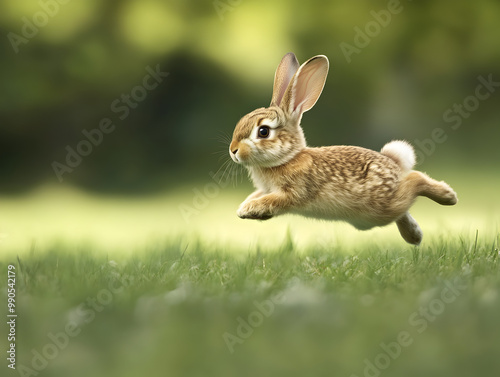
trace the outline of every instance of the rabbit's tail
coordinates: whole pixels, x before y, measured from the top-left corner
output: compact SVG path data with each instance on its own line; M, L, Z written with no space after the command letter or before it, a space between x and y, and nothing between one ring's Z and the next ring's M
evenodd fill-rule
M408 142L401 140L395 140L388 143L382 148L381 153L386 156L394 160L400 167L404 172L408 172L412 170L416 162L415 152L412 146Z

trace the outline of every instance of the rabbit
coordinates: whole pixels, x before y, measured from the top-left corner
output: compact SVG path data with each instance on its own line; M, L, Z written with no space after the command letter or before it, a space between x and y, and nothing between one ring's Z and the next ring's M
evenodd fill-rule
M418 196L425 196L442 205L453 205L457 203L457 195L447 183L434 180L424 173L412 170L416 161L414 149L408 142L400 140L391 141L378 152L355 146L308 147L300 124L303 113L311 109L317 101L324 87L329 67L329 61L325 55L314 56L300 66L293 52L284 56L276 70L270 107L256 109L243 117L236 125L229 148L229 153L232 160L246 168L256 189L238 208L237 215L243 219L265 220L287 213L320 219L346 221L361 231L395 222L403 239L410 244L420 245L423 234L418 224L408 211Z

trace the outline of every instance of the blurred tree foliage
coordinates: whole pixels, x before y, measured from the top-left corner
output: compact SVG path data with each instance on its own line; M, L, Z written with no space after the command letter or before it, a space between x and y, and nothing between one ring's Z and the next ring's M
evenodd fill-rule
M454 129L442 118L446 110L475 94L479 76L500 81L500 59L499 36L500 2L495 0L391 1L253 0L105 0L33 0L27 1L3 0L0 12L0 32L4 36L0 54L0 187L3 192L18 192L48 180L58 182L53 167L54 160L66 165L67 147L75 149L86 138L82 132L98 128L102 119L109 118L115 127L73 168L62 176L65 182L95 189L131 191L162 188L167 184L179 184L185 178L209 179L208 172L217 170L221 163L216 151L227 151L220 135L230 136L235 124L241 116L257 107L268 106L275 67L286 52L294 50L301 62L316 54L327 54L331 63L329 78L322 97L314 110L305 115L303 122L309 144L355 144L378 149L391 138L425 141L437 127L442 128L446 137L427 158L439 161L464 154L478 163L497 153L500 133L498 109L499 93L494 92L463 120L460 128ZM170 73L155 89L139 89L148 73L148 67ZM124 120L112 105L116 100L123 106L131 94L137 97ZM347 58L341 46L344 42L358 49ZM388 12L391 6L401 10L396 13ZM358 37L360 29L366 37Z

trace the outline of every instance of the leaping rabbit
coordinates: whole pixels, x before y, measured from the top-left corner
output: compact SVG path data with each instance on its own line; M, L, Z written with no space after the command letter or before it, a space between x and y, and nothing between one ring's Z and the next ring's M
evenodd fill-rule
M239 207L237 214L240 218L264 220L286 213L292 213L314 218L346 221L358 229L365 230L377 226L384 226L395 221L402 236L407 243L419 245L423 235L419 226L408 211L418 196L425 196L442 205L453 205L457 203L457 195L447 183L434 180L422 172L412 170L415 163L415 154L411 145L404 141L396 140L388 143L378 152L355 146L334 146L314 148L308 147L300 123L303 113L311 109L319 98L325 83L329 66L328 57L321 55L315 56L300 66L294 54L290 53L284 56L276 71L270 107L257 109L246 115L236 124L229 150L231 159L247 168L256 189Z

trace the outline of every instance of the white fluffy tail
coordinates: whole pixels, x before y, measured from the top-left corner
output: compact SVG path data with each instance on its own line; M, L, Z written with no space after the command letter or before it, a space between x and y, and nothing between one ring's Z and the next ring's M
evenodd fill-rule
M406 172L412 170L416 162L415 152L412 146L408 142L401 140L395 140L388 143L382 148L381 153L386 156L392 159L399 165L402 170Z

